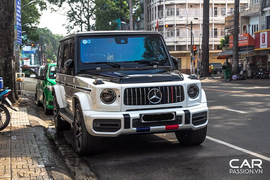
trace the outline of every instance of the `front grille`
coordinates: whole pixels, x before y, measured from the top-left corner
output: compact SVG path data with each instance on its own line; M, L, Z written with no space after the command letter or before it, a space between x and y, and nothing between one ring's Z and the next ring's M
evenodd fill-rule
M206 123L207 119L207 112L203 112L201 113L193 114L192 117L192 124L196 126L197 125L203 124Z
M129 88L125 89L124 94L124 104L127 105L144 105L163 104L176 103L184 101L184 91L182 86L160 86L156 87L147 87L133 88ZM151 103L148 98L148 95L151 90L154 90L152 89L157 89L161 92L162 96L161 100L157 103Z

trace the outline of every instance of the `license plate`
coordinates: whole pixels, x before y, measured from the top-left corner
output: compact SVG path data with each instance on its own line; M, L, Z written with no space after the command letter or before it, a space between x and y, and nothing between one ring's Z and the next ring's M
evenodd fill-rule
M166 112L168 113L163 113L147 114L142 114L140 115L140 119L141 123L149 123L156 122L171 121L175 121L176 117L176 113L174 112Z

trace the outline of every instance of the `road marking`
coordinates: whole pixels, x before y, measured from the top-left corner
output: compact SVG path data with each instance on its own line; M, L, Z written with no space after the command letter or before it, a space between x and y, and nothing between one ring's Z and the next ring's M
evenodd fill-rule
M254 152L248 150L234 145L223 141L219 140L218 139L207 136L206 138L209 140L213 141L220 144L224 145L239 151L246 153L259 158L262 159L263 159L270 162L270 158Z
M238 110L230 109L223 109L225 110L239 113L244 114L248 112Z
M208 88L202 88L205 90L213 91L224 92L233 93L245 95L255 96L259 96L266 97L266 96L270 97L270 95L268 94L261 94L251 93L247 93L243 91L230 91L218 89Z

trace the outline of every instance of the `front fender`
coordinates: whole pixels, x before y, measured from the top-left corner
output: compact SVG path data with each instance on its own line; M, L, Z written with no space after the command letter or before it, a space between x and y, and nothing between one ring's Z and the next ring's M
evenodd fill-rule
M54 85L53 88L53 94L56 98L57 102L59 106L59 108L65 108L67 105L65 99L65 95L66 95L64 87L60 85Z
M90 95L85 93L79 92L78 92L74 94L72 98L72 104L74 111L76 108L76 103L79 101L82 111L88 111L92 110L91 105Z
M202 89L201 88L202 94L201 99L201 103L207 103L207 100L205 91Z

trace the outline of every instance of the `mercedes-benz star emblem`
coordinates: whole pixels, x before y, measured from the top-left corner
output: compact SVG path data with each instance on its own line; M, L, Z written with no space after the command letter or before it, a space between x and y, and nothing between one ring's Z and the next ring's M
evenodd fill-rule
M161 101L162 97L162 94L160 90L156 88L151 89L148 93L148 99L151 104L157 104Z

